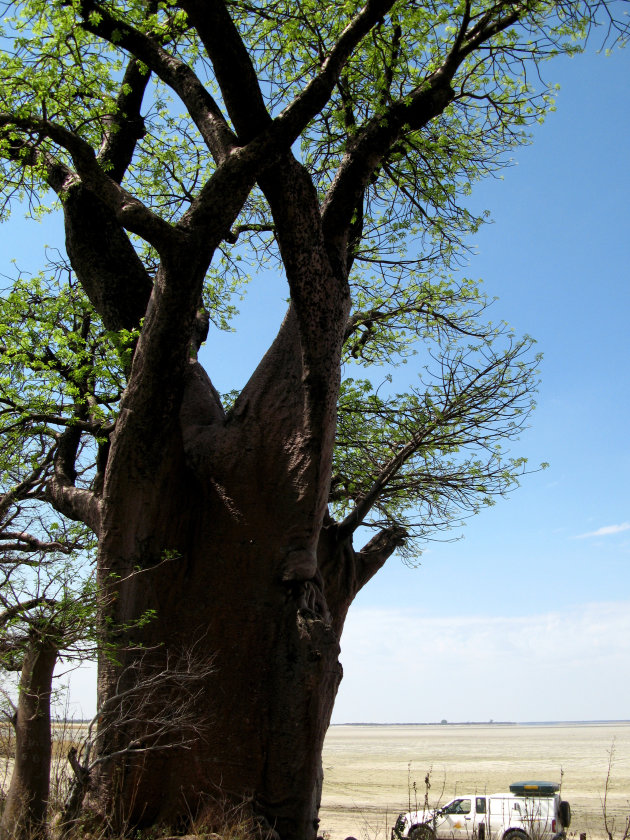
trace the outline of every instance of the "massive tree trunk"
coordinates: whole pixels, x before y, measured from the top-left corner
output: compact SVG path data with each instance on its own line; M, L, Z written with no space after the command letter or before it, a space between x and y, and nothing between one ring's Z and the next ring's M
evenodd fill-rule
M165 823L180 829L188 816L220 815L224 803L251 802L253 811L266 817L284 839L314 837L321 787L321 750L342 672L338 663L339 644L315 582L283 582L272 570L272 558L281 545L261 520L239 525L231 521L211 487L205 489L194 499L182 493L178 504L166 503L164 514L172 523L172 540L176 553L167 574L164 568L144 576L136 592L122 596L133 610L155 608L158 614L141 636L145 644L159 645L152 663L178 652L194 639L198 655L214 654L214 673L206 678L198 703L200 737L183 750L164 749L122 757L104 764L100 782L105 798L98 805L116 818L114 828ZM143 725L131 721L118 729L103 750L114 750L143 734ZM109 697L117 690L118 669L107 666L101 668L100 691ZM188 520L187 534L179 533L182 520ZM197 514L197 522L191 522L189 513Z
M342 346L350 308L347 265L337 244L330 249L323 238L318 198L307 172L286 154L260 180L274 215L275 230L291 293L291 305L274 342L227 415L208 376L193 357L203 336L198 311L202 284L213 247L226 232L225 218L216 223L214 244L205 223L198 234L178 234L164 245L103 471L91 493L74 486L74 464L79 438L71 427L62 437L49 490L54 503L68 515L88 522L99 537L98 575L102 596L102 629L116 655L103 655L99 666L99 734L89 802L117 830L161 823L184 829L194 818L208 816L226 797L231 804L244 802L285 840L310 840L315 837L322 781L321 752L341 674L339 644L346 612L356 593L401 541L399 532L385 533L359 553L352 551L351 535L329 519L328 510ZM187 700L197 709L196 722L174 737L181 697L175 684L143 699L134 686L191 647L199 657L213 657L214 672L203 679L203 692ZM244 175L232 195L232 221L251 185ZM121 312L107 322L128 323Z
M50 702L52 686L52 677L58 652L51 640L33 634L25 653L20 680L18 704L15 723L16 735L16 754L13 772L0 825L0 839L5 840L31 840L45 833L45 822L48 805L51 758L51 735Z
M347 604L334 585L328 599L323 568L339 566L330 555L339 551L341 540L323 540L337 386L334 366L328 383L320 384L318 412L328 415L325 422L308 427L304 418L303 365L298 348L296 319L290 310L277 339L231 413L225 416L209 380L196 362L189 362L179 421L163 431L160 458L149 475L143 468L147 458L138 435L119 432L109 458L100 553L100 572L103 588L115 590L112 613L114 628L126 627L149 609L156 615L144 628L115 633L120 663L102 662L99 689L103 701L121 691L120 676L140 641L150 652L144 659L146 667L189 645L214 657L214 673L207 678L198 703L199 725L205 737L181 750L159 749L124 754L101 765L95 798L102 812L114 815L114 827L173 822L211 810L223 799L251 802L253 811L265 817L284 839L315 837L322 778L321 751L340 678L339 639ZM142 722L112 727L100 745L101 755L122 750L132 741L142 739Z

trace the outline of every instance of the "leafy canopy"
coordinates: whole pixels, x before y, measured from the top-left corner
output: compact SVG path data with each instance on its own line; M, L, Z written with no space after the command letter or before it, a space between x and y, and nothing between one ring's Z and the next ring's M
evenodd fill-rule
M466 257L466 239L486 218L471 211L467 200L475 182L505 166L513 149L528 140L527 130L553 107L553 88L542 79L542 64L556 55L577 53L598 23L608 44L627 39L623 3L513 0L369 3L268 0L257 4L236 0L225 4L256 73L260 100L310 174L329 228L350 211L347 263L353 305L345 336L338 432L330 502L349 527L398 525L422 539L513 487L526 461L504 455L502 443L517 436L532 409L537 363L530 338L517 339L506 326L487 322L487 303L475 281L453 279L451 273ZM117 217L138 261L139 276L156 277L164 232L187 222L225 161L219 136L236 148L250 141L229 116L235 82L208 50L209 35L191 24L193 2L143 0L30 0L2 3L0 83L0 148L3 219L26 202L32 215L69 208L73 189L83 182L107 204L143 209ZM96 312L88 284L62 258L34 278L18 277L0 305L0 433L36 463L73 430L83 486L94 486L129 370L141 319L129 324L107 324ZM262 191L254 186L207 266L202 300L213 328L228 329L243 284L262 271L284 271L272 216ZM401 364L415 354L423 373L404 395L382 382L382 367ZM300 125L300 107L336 61L333 81ZM440 74L448 74L447 97L427 120L416 116L435 91ZM356 188L352 172L357 165L369 173ZM357 39L353 34L372 13L375 18Z

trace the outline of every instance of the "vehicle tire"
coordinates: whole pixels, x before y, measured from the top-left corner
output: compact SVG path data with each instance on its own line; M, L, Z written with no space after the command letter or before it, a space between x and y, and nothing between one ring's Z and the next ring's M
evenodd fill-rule
M506 832L503 837L503 840L529 840L528 835L523 831L517 829L513 829Z
M435 840L435 834L432 828L426 824L418 825L411 828L408 835L409 840Z
M565 828L569 828L571 823L571 810L569 802L564 800L560 802L559 811L559 818L561 825Z

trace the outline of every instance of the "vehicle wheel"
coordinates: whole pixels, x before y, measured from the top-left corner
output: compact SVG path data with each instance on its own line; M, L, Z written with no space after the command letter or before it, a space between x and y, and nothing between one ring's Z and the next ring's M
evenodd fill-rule
M571 810L569 802L564 800L560 802L559 811L559 819L561 824L564 828L568 828L571 823Z
M410 831L408 837L412 840L435 840L435 833L429 825L424 824L415 826Z
M529 840L528 835L523 831L517 829L508 831L504 836L502 840Z

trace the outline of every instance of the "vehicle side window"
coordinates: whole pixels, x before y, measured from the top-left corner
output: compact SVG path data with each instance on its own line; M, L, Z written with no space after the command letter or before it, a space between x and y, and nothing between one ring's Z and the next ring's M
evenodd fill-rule
M486 814L486 801L485 797L476 797L476 813L481 814Z
M459 799L454 801L444 808L442 813L447 814L467 814L471 812L471 799Z

